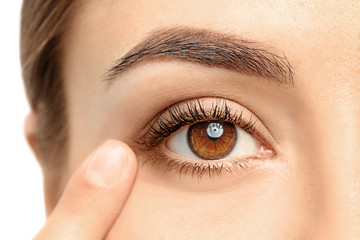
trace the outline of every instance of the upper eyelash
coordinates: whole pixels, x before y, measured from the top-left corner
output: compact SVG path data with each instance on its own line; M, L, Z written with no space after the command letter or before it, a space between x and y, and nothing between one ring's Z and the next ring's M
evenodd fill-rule
M225 99L217 99L212 102L211 110L207 113L204 109L203 104L200 100L193 100L185 103L185 107L184 109L178 104L168 108L166 112L170 113L168 118L161 116L156 120L154 124L149 126L146 135L143 139L135 142L148 147L155 147L162 143L164 139L168 137L173 133L180 129L181 127L194 124L203 121L210 120L225 121L239 126L247 132L251 134L255 133L255 126L256 122L251 115L249 120L245 122L243 120L243 110L232 112Z

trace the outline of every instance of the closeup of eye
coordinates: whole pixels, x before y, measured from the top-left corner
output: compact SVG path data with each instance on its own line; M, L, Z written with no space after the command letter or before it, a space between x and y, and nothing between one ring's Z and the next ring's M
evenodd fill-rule
M156 116L152 122L148 124L145 135L137 142L153 153L147 160L153 166L161 166L166 173L177 169L180 175L189 173L193 176L197 175L199 179L205 174L211 177L214 173L219 176L223 168L230 172L236 168L244 169L254 160L269 159L275 154L271 146L267 143L265 135L266 130L255 115L245 108L233 102L223 99L219 99L203 98L205 99L189 100L172 105Z
M240 158L246 156L252 156L256 155L259 147L256 139L240 127L233 124L222 121L206 121L197 123L183 129L176 133L168 140L166 144L169 149L175 153L185 157L203 160L216 160L235 157L236 158Z

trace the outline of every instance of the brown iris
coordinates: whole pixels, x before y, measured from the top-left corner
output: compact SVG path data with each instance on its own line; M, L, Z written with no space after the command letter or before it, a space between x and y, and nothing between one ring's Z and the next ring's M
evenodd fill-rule
M189 145L192 151L199 157L206 160L214 160L223 158L231 152L235 145L237 136L236 134L236 130L233 124L228 123L219 121L209 121L197 123L189 127L188 134L187 136Z

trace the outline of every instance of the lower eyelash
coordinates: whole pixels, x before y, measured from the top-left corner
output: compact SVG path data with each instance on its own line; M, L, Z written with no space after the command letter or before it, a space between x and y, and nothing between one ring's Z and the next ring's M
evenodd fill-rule
M155 151L155 153L148 154L146 160L141 164L144 166L149 166L153 168L160 168L164 175L165 175L175 171L180 176L178 177L189 175L193 177L197 177L199 182L203 177L207 177L211 179L215 177L221 178L224 171L231 175L236 169L246 170L251 166L249 165L254 165L251 160L257 159L257 157L250 157L246 159L222 162L218 161L211 161L202 163L198 162L191 162L183 161L170 157L159 151Z
M250 134L254 134L256 121L251 115L250 118L247 122L243 122L243 110L232 113L232 112L225 99L217 99L212 102L212 109L207 113L204 109L203 103L198 100L194 100L187 102L184 111L178 104L168 109L169 117L167 118L162 116L157 119L155 123L148 128L146 136L136 142L149 148L153 148L161 144L163 140L181 128L181 127L194 124L198 122L212 120L229 122L240 127Z

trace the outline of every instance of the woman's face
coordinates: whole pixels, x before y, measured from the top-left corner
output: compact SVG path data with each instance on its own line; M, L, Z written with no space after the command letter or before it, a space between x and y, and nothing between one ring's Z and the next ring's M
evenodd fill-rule
M138 174L131 195L109 234L110 239L349 239L360 237L360 4L356 1L309 1L171 0L136 1L124 0L93 0L84 2L74 19L72 27L65 40L64 69L69 122L69 156L62 182L57 186L60 193L74 171L85 157L107 138L123 140L135 151L139 164Z

